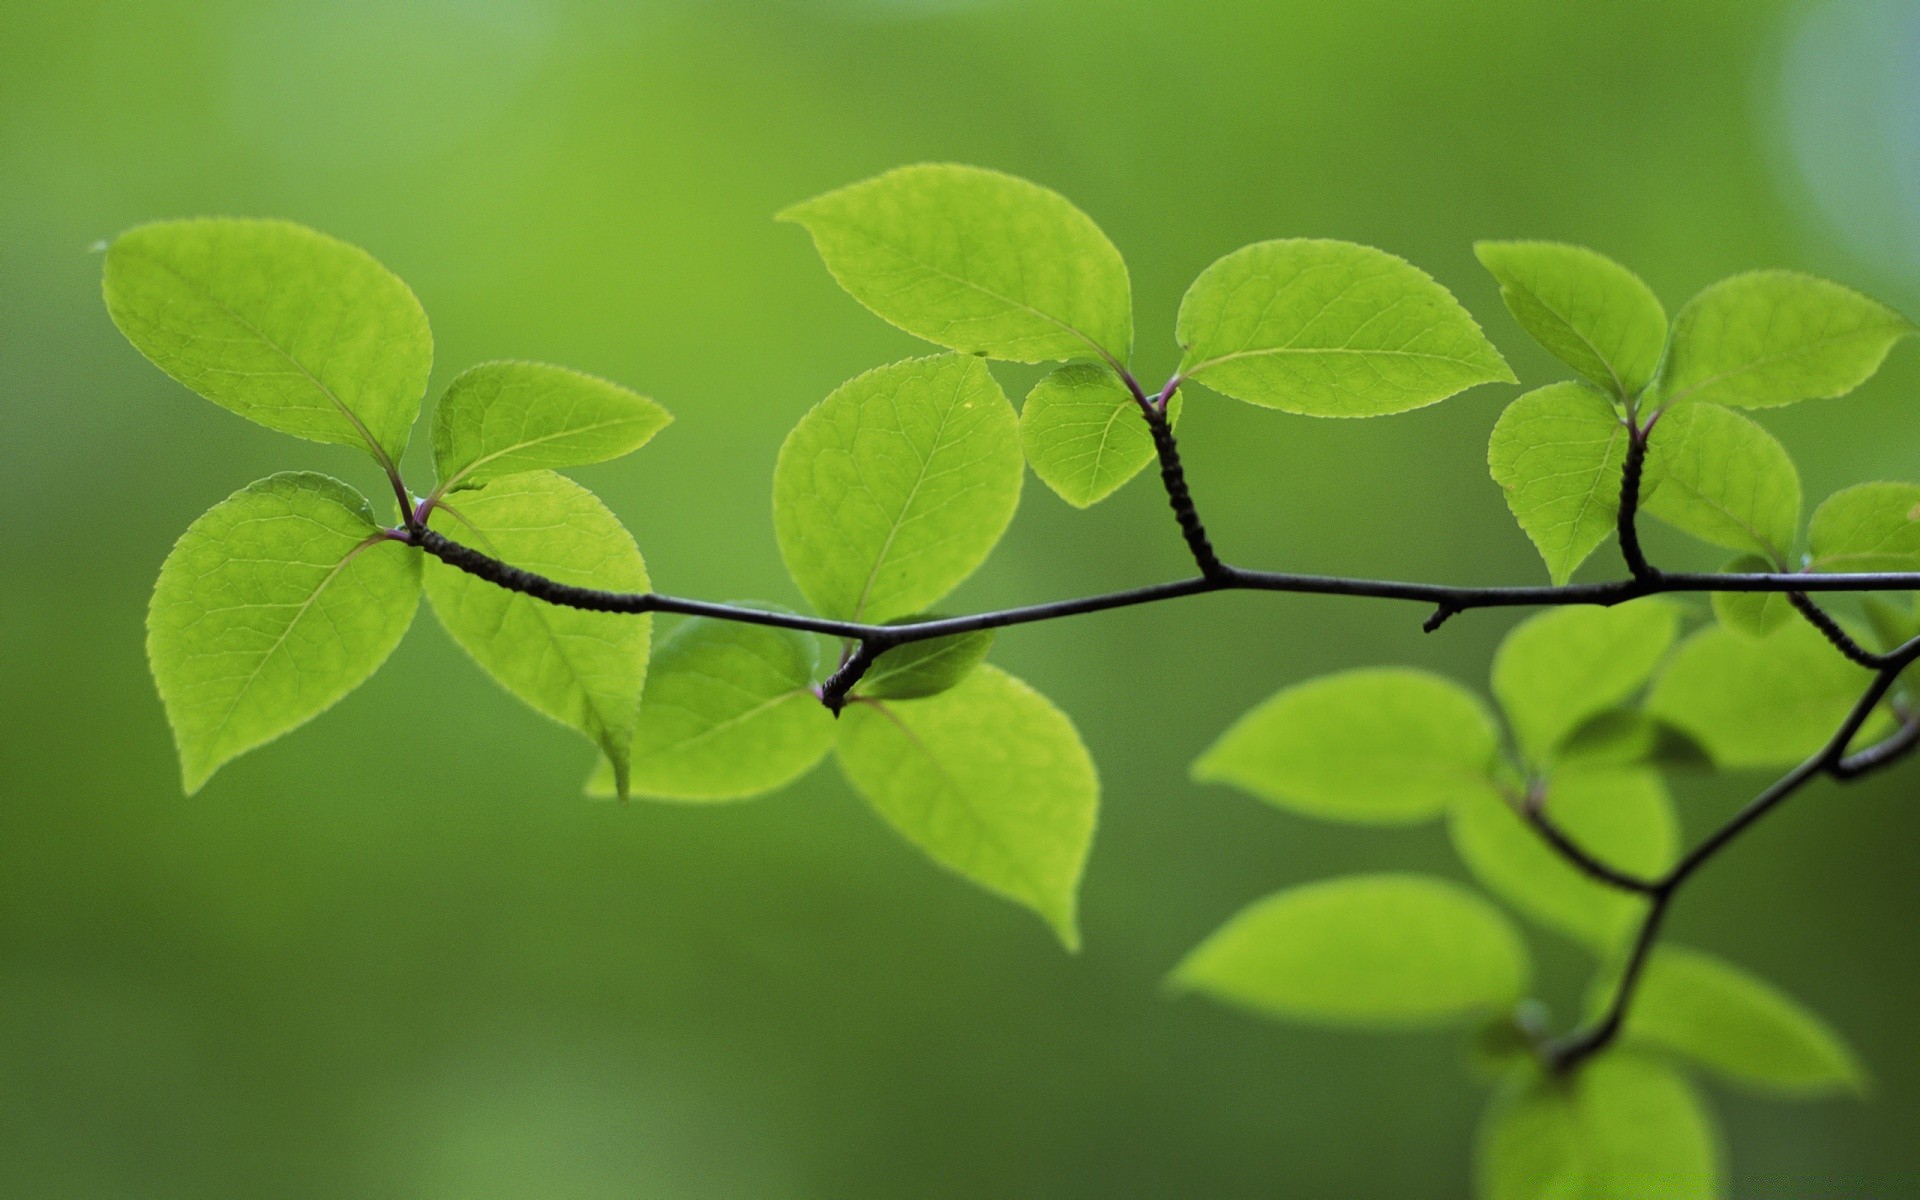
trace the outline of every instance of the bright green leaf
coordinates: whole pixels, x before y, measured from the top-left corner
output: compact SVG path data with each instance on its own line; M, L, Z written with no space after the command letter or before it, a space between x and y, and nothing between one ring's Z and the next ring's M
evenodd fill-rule
M1272 895L1242 911L1190 953L1173 974L1172 983L1264 1014L1288 1019L1367 1027L1410 1028L1454 1024L1509 1006L1519 999L1530 974L1525 949L1512 925L1486 901L1445 880L1415 875L1353 876L1306 885Z
M499 683L534 709L586 735L614 765L617 794L627 795L629 752L647 667L651 616L584 611L550 604L493 585L436 560L427 570L426 589L434 611L453 638ZM434 530L513 565L566 584L629 592L646 592L650 582L639 550L616 518L588 490L550 471L533 471L510 476L460 494L435 509L429 520Z
M945 164L924 164L899 168L793 206L778 216L806 227L833 277L856 299L884 319L913 334L958 351L1023 363L1094 356L1124 362L1132 349L1132 317L1128 271L1118 251L1093 221L1058 193L1019 178L980 168Z
M268 427L316 441L364 447L390 465L401 458L423 395L432 359L432 338L425 314L407 286L364 251L301 226L282 221L207 219L148 224L128 231L111 243L106 256L104 291L110 315L129 341L168 375L211 401Z
M1711 605L1716 617L1722 625L1751 637L1765 637L1796 617L1792 606L1783 593L1733 592L1716 592L1711 595ZM1729 561L1722 569L1722 573L1746 574L1751 573L1772 573L1778 569L1775 564L1757 555L1745 553Z
M665 410L653 401L610 382L561 367L531 362L506 361L479 364L460 374L447 389L436 410L433 423L434 454L442 492L528 470L582 465L610 460L640 448L672 420Z
M1717 1135L1711 1116L1682 1075L1660 1062L1620 1053L1608 1053L1584 1064L1571 1080L1524 1069L1492 1104L1480 1131L1476 1168L1478 1196L1483 1200L1708 1200L1723 1195Z
M1510 369L1473 319L1445 288L1410 263L1377 249L1341 241L1294 239L1257 243L1225 256L1204 270L1185 294L1178 314L1177 333L1185 352L1179 373L1234 398L1267 407L1316 416L1369 416L1399 412L1431 404L1479 383L1515 381Z
M995 638L992 629L916 641L887 650L872 665L853 690L853 695L878 699L916 699L935 695L956 686L983 661ZM938 619L936 614L920 614L897 623Z
M1554 355L1599 386L1624 399L1637 395L1652 378L1666 342L1666 314L1655 294L1634 273L1610 259L1584 247L1548 242L1488 242L1476 243L1476 255L1501 286L1502 299L1522 327Z
M1037 691L991 665L982 664L953 689L925 699L855 702L842 713L836 747L839 762L852 784L896 830L945 867L1040 914L1069 949L1078 949L1077 891L1095 826L1099 787L1094 765L1070 720Z
M1616 528L1628 434L1623 420L1607 397L1585 383L1565 382L1528 392L1509 405L1495 425L1487 453L1491 474L1503 490L1509 508L1546 563L1554 585L1564 584L1576 569Z
M1737 275L1707 287L1676 315L1670 347L1656 389L1663 403L1688 399L1746 408L1768 407L1845 394L1873 375L1894 343L1914 331L1914 326L1898 313L1838 284L1791 271L1769 270Z
M1920 484L1877 482L1853 486L1833 494L1816 509L1809 523L1809 548L1813 569L1834 572L1920 572Z
M179 749L185 790L195 793L223 763L308 721L357 687L384 661L411 623L421 588L420 553L383 537L367 501L344 483L313 473L286 473L257 482L215 506L192 524L167 557L150 603L147 646L150 664Z
M1758 640L1714 625L1698 631L1680 645L1654 682L1645 705L1649 712L1694 737L1722 768L1782 766L1799 762L1824 746L1867 688L1872 673L1845 658L1806 622L1795 621ZM1870 738L1881 726L1870 722L1863 735Z
M1604 954L1617 950L1635 929L1647 906L1643 897L1597 881L1572 866L1503 800L1475 797L1462 802L1451 812L1449 829L1457 851L1483 884L1526 914ZM1653 770L1564 771L1547 783L1542 797L1544 813L1586 852L1621 872L1643 879L1653 879L1672 865L1678 842L1678 828L1666 790Z
M1024 472L1015 413L983 362L973 357L942 355L879 367L843 385L803 417L781 448L774 479L774 513L779 545L789 571L811 603L825 616L875 622L922 610L940 599L982 562L1008 526L1018 502Z
M1802 492L1796 468L1783 446L1759 425L1737 412L1712 404L1686 404L1664 410L1651 431L1648 454L1648 475L1659 480L1643 501L1644 511L1702 540L1731 549L1759 553L1775 564L1786 564L1798 529Z
M631 793L643 796L684 801L718 801L744 798L775 790L806 773L824 757L834 740L834 720L811 690L817 666L817 640L811 635L777 627L695 618L683 622L659 642L648 671L631 749ZM608 796L617 791L611 765L603 758L588 785L589 795Z
M1025 455L1042 481L1072 505L1083 508L1107 497L1155 459L1157 453L1143 414L1128 388L1108 369L1094 364L1073 364L1058 369L1041 380L1027 396L1020 415L1020 434ZM1169 420L1178 421L1182 398L1177 392L1169 402Z
M1677 634L1679 613L1673 605L1655 597L1609 607L1573 606L1550 609L1521 622L1501 642L1492 666L1492 689L1506 713L1523 756L1537 766L1549 762L1557 745L1588 719L1628 698L1651 676Z
M1380 668L1342 672L1284 689L1244 715L1195 762L1192 773L1196 781L1228 783L1278 806L1309 816L1367 824L1406 824L1432 819L1466 796L1489 793L1499 739L1494 721L1479 698L1448 679L1412 669Z
M1649 961L1627 1019L1625 1034L1632 1041L1677 1053L1736 1082L1768 1090L1804 1095L1864 1090L1867 1078L1845 1041L1822 1020L1776 988L1723 961L1701 952L1670 945L1659 948Z

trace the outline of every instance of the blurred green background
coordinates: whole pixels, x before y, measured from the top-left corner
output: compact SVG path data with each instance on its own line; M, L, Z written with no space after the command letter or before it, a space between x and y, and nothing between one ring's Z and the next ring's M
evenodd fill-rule
M1473 613L1423 637L1418 609L1373 602L1227 595L1004 633L995 656L1072 712L1103 769L1105 807L1083 898L1088 950L1068 958L1029 915L940 874L869 815L829 768L770 800L704 809L582 800L589 750L485 681L425 615L385 671L335 710L185 798L142 654L145 595L172 540L202 509L260 475L306 465L377 487L363 458L263 431L188 395L138 358L105 318L92 243L142 219L200 214L285 215L368 247L420 293L438 336L436 385L484 357L539 357L603 374L659 397L679 421L636 458L578 473L631 524L663 589L696 596L796 599L774 550L767 489L778 443L800 414L846 376L922 349L838 293L799 231L769 219L788 202L910 160L969 160L1050 183L1096 216L1132 264L1144 374L1165 374L1179 294L1213 257L1260 237L1322 234L1390 247L1453 286L1532 385L1563 375L1524 340L1470 254L1475 237L1549 237L1590 243L1640 269L1672 307L1713 278L1763 264L1818 271L1920 312L1920 23L1912 3L1182 0L285 1L271 4L7 3L0 7L0 956L0 1194L28 1197L1042 1197L1461 1196L1480 1091L1451 1036L1364 1037L1270 1025L1157 990L1179 955L1243 904L1284 884L1383 864L1455 871L1438 828L1386 833L1313 825L1185 779L1185 765L1234 715L1278 686L1342 666L1407 660L1478 683L1510 613ZM1674 935L1770 974L1835 1020L1878 1073L1871 1102L1792 1106L1721 1093L1739 1195L1920 1195L1915 767L1853 790L1815 789L1714 867L1676 909ZM1484 470L1485 435L1514 388L1490 387L1392 421L1310 421L1196 394L1183 427L1196 494L1228 556L1251 565L1477 582L1545 580ZM1183 548L1149 479L1088 514L1071 511L1035 482L1002 551L953 601L961 609L1065 596L1184 574ZM1849 481L1920 476L1920 353L1907 347L1858 395L1761 415L1798 454L1810 501ZM1686 778L1676 785L1696 833L1760 781ZM1579 959L1541 939L1557 1013L1569 1010ZM1718 560L1660 539L1669 563Z

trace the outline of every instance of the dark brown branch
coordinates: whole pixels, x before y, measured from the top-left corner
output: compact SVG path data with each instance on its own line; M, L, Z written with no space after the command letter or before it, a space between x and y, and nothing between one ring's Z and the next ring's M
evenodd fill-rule
M1149 399L1136 389L1135 394L1153 441L1165 492L1179 528L1203 579L1221 579L1230 574L1213 547L1192 499L1169 416L1169 405L1179 382L1177 376L1154 398Z
M1647 560L1639 539L1637 518L1644 467L1653 421L1642 427L1631 414L1627 419L1629 438L1623 469L1617 521L1617 538L1623 558L1632 578L1639 581L1650 582L1658 578L1660 573Z
M1658 889L1658 883L1619 870L1604 862L1580 845L1550 817L1545 808L1546 790L1544 783L1531 786L1516 807L1523 819L1557 852L1572 865L1595 880L1619 889L1643 895L1653 895Z
M1786 593L1788 601L1802 616L1846 657L1858 664L1876 670L1887 662L1887 656L1869 650L1862 646L1829 614L1803 592L1794 591Z

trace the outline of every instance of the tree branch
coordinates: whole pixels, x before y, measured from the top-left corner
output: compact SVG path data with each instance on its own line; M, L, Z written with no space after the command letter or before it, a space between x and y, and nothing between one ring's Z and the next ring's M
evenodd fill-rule
M1658 889L1658 883L1619 870L1601 860L1576 842L1545 810L1546 788L1544 782L1535 782L1516 806L1520 815L1551 847L1573 866L1598 881L1619 889L1643 895L1654 894Z
M1637 518L1642 480L1649 436L1657 416L1644 427L1638 424L1637 417L1630 413L1626 420L1629 433L1629 440L1623 468L1617 520L1617 538L1623 558L1634 581L1651 582L1661 574L1646 558L1638 536Z

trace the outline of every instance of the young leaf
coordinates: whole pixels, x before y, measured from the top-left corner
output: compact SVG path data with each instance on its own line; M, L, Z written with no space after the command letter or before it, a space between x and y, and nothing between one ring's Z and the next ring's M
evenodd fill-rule
M1020 436L1026 458L1042 481L1069 503L1085 509L1115 491L1156 458L1155 447L1144 418L1130 391L1110 370L1094 364L1070 364L1047 375L1028 394L1020 414ZM1169 420L1177 421L1182 401L1177 392L1169 403Z
M1094 830L1099 790L1095 768L1071 721L1038 692L992 665L982 664L951 690L923 700L855 702L842 713L836 744L837 758L851 783L895 829L945 867L1040 914L1069 949L1078 949L1077 891Z
M1834 572L1920 572L1920 486L1905 483L1875 482L1849 487L1832 495L1816 509L1809 523L1809 547L1813 569Z
M1586 722L1563 742L1556 755L1556 770L1563 772L1599 770L1617 767L1645 766L1666 767L1703 767L1711 764L1706 752L1686 734L1638 709L1628 708L1603 712Z
M1666 313L1654 293L1634 273L1610 259L1584 247L1548 242L1484 242L1475 244L1476 256L1500 284L1502 299L1521 326L1556 357L1622 400L1638 395L1652 378L1666 341Z
M616 793L627 796L629 752L647 666L651 616L585 611L553 605L490 584L436 560L427 570L426 591L438 618L451 635L496 681L532 708L586 735L614 765ZM586 489L550 471L534 471L499 479L435 508L429 520L434 529L511 564L567 584L621 591L646 591L650 584L641 554L620 522Z
M1527 915L1605 955L1619 949L1635 929L1647 902L1641 897L1588 877L1551 848L1506 802L1489 797L1466 799L1450 813L1449 831L1458 853L1484 885ZM1563 771L1547 785L1542 804L1546 815L1585 851L1619 871L1644 879L1654 878L1673 864L1679 833L1666 790L1653 770Z
M1016 417L999 386L980 359L942 355L879 367L844 384L804 416L781 448L774 477L774 516L779 545L788 570L814 607L829 617L881 622L924 609L944 596L982 562L1008 526L1017 505L1023 473Z
M1284 689L1241 717L1193 765L1194 780L1231 784L1277 806L1309 816L1367 824L1410 824L1433 818L1467 796L1490 793L1498 743L1497 728L1479 698L1448 679L1412 669L1384 668L1343 672Z
M1672 604L1656 597L1608 607L1574 606L1546 610L1520 623L1501 641L1492 666L1492 689L1508 717L1523 757L1536 766L1550 762L1558 745L1591 717L1628 699L1653 673L1677 634L1679 613Z
M1782 593L1715 592L1711 595L1710 603L1717 620L1725 627L1755 638L1765 637L1796 617L1791 604ZM1770 573L1778 570L1777 565L1755 554L1743 554L1729 561L1722 569L1722 573L1744 574L1753 573Z
M1689 301L1675 318L1672 340L1656 389L1663 403L1697 400L1743 408L1771 407L1814 398L1836 397L1851 391L1875 372L1894 343L1914 331L1914 326L1898 313L1838 284L1791 271L1767 270L1738 275L1709 286Z
M1494 426L1487 456L1492 477L1502 487L1508 506L1545 561L1554 585L1564 584L1580 564L1615 530L1629 431L1607 397L1585 383L1565 382L1531 391L1510 404Z
M421 587L420 553L384 538L367 501L347 485L320 474L286 472L252 484L209 510L191 525L166 559L150 603L147 646L150 664L178 746L185 791L195 793L222 764L314 718L368 678L387 657L411 623Z
M1661 1062L1612 1052L1586 1063L1571 1080L1525 1068L1491 1105L1480 1132L1476 1169L1478 1193L1482 1200L1710 1200L1722 1194L1718 1139L1711 1117L1684 1078Z
M827 754L834 737L834 721L811 690L817 666L817 639L801 632L773 627L695 618L684 622L661 640L649 667L632 741L630 791L636 795L682 801L717 801L747 798L780 788L809 771ZM611 796L617 789L611 764L603 758L588 784L588 795Z
M363 447L389 467L403 455L432 362L432 338L425 314L407 286L361 249L285 221L224 220L168 221L136 227L116 238L107 251L103 290L110 316L130 342L166 374L213 402L270 428L322 442Z
M1647 712L1693 736L1722 768L1782 766L1800 762L1826 743L1866 689L1870 672L1844 658L1809 624L1795 620L1760 640L1713 625L1691 635L1672 655L1653 684L1646 702ZM1863 737L1872 737L1885 723L1878 717L1863 730Z
M854 696L878 699L916 699L935 695L956 686L983 661L995 637L991 629L912 642L886 651L877 659L855 687ZM920 614L895 623L936 619L936 614Z
M1171 976L1171 984L1269 1015L1288 1019L1363 1027L1410 1028L1458 1024L1517 1002L1530 975L1526 952L1516 932L1501 914L1478 896L1441 879L1414 875L1372 875L1328 880L1274 894L1242 911L1188 955Z
M1666 408L1649 435L1648 474L1659 481L1643 501L1643 510L1683 531L1717 546L1760 554L1778 566L1787 563L1799 524L1801 489L1796 469L1783 446L1754 421L1719 405L1698 403Z
M1704 953L1670 945L1659 948L1649 962L1625 1026L1625 1035L1635 1042L1677 1053L1735 1082L1767 1090L1802 1095L1864 1091L1867 1077L1845 1042L1825 1022L1774 987L1725 962Z
M889 323L950 349L1023 363L1094 356L1123 363L1131 352L1132 320L1128 271L1118 251L1090 218L1051 189L995 171L951 164L925 164L899 168L791 207L778 215L807 229L834 279L857 300Z
M479 364L461 373L449 386L433 416L433 446L441 493L527 470L574 466L610 460L640 448L672 419L657 403L608 381L557 366L530 362L506 361Z
M1178 312L1177 333L1185 352L1179 372L1231 397L1258 405L1314 416L1374 416L1422 407L1484 382L1516 382L1509 368L1477 324L1444 287L1406 261L1371 247L1333 240L1293 239L1255 243L1209 265L1189 288Z

